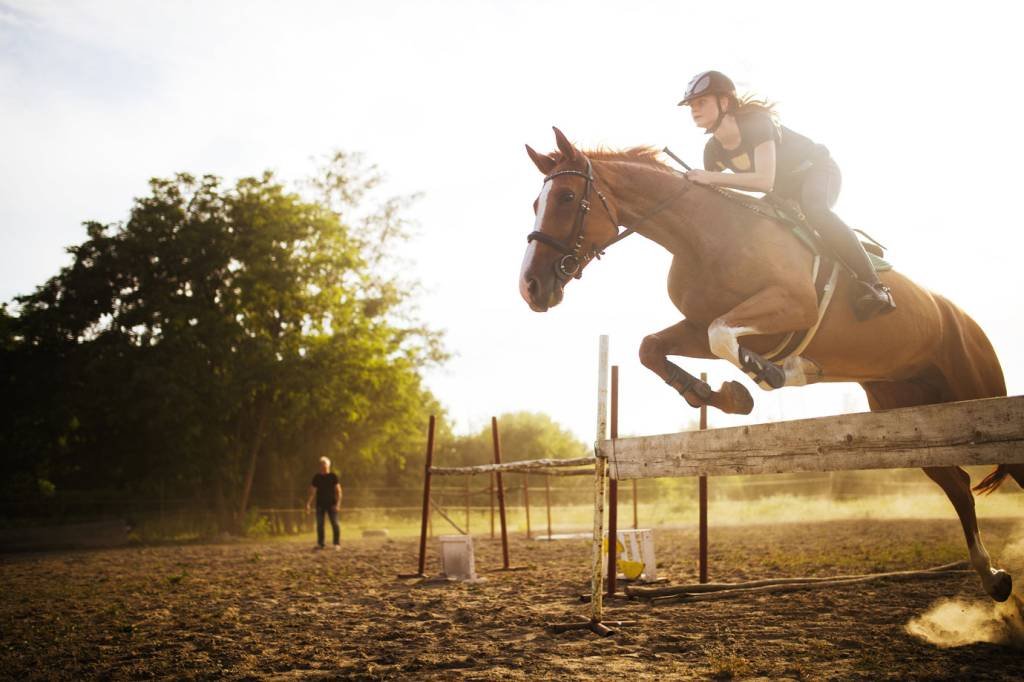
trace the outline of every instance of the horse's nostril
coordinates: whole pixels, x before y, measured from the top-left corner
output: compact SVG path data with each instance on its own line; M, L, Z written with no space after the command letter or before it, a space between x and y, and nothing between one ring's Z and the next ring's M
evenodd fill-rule
M540 288L539 284L537 280L532 278L528 280L528 293L532 299L536 299Z

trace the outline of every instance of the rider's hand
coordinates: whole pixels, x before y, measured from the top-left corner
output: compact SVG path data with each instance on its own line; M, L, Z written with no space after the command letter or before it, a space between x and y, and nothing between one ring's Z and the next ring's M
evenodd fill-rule
M708 185L712 184L710 178L711 174L708 171L697 169L686 171L685 175L687 179L697 184Z

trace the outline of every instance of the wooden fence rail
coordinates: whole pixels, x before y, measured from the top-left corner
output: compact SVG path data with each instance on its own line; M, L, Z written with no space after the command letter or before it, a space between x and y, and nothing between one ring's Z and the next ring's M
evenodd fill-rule
M657 477L814 472L1024 462L1024 395L1005 398L994 398L782 422L600 441L599 454L608 458L611 477L618 480Z

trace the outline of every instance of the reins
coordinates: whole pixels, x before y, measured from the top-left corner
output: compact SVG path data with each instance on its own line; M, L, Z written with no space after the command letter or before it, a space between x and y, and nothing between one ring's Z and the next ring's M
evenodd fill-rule
M561 176L572 175L583 177L586 182L583 195L579 204L572 231L566 242L538 230L531 232L527 238L528 243L538 241L552 247L564 255L554 266L556 277L563 282L571 278L581 279L583 269L592 259L600 259L609 247L636 232L641 225L662 211L694 185L711 191L736 204L756 214L780 223L786 222L778 214L770 212L734 193L716 186L700 185L686 179L684 174L677 174L684 182L680 189L663 200L633 225L627 227L613 238L601 245L592 247L589 252L583 253L585 220L591 209L589 197L591 189L598 195L611 222L617 227L622 226L612 212L605 196L596 186L596 176L590 159L584 156L586 163L586 171L567 169L545 176L544 183ZM687 165L666 147L663 151L689 170Z

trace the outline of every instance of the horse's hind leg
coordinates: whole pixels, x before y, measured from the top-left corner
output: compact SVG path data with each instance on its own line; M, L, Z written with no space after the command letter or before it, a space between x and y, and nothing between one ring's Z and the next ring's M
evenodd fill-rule
M709 347L707 328L686 320L644 338L639 349L640 361L648 368L676 390L693 407L710 405L727 413L740 414L749 414L753 407L753 400L747 390L742 384L732 381L723 383L718 391L713 391L708 384L698 379L668 360L667 355L677 355L697 358L716 359Z
M1010 464L1005 466L1011 476L1021 488L1024 488L1024 464Z
M1010 575L1002 570L993 569L990 556L981 541L969 475L960 467L933 467L922 470L944 490L956 510L961 522L967 543L972 567L978 572L985 590L994 600L1002 602L1007 600L1012 590L1012 580Z
M954 467L923 468L924 472L941 487L953 505L961 522L968 548L971 565L979 575L984 589L996 601L1006 601L1012 589L1012 578L1004 571L992 568L991 559L981 540L969 476L962 468ZM949 383L937 370L931 369L912 381L900 382L870 382L862 384L872 411L937 403L949 400Z

